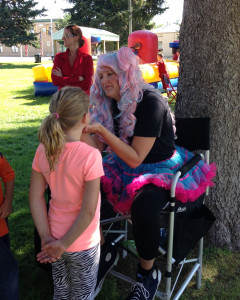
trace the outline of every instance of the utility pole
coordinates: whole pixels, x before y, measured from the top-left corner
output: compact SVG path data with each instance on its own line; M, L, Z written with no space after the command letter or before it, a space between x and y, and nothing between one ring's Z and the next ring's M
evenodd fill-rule
M53 58L54 54L54 50L53 39L53 22L51 17L51 47L52 53L51 55Z
M132 32L132 9L131 0L128 0L129 15L129 36Z

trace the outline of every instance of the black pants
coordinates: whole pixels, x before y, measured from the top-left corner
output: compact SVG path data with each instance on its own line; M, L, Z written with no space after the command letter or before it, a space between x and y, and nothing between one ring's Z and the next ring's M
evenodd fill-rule
M161 213L164 207L169 200L169 192L162 188L150 184L142 187L138 192L136 196L132 205L131 212L133 228L133 232L137 249L140 257L146 260L150 260L154 258L158 255L158 250L160 243L160 228L166 226L165 219Z
M169 192L162 188L150 184L142 187L138 192L134 200L131 211L132 218L133 232L134 237L136 244L137 249L139 254L141 258L148 260L152 259L156 257L158 253L158 248L160 244L160 228L165 226L162 217L161 212L164 207L169 200ZM102 196L101 219L111 218L116 215L113 211L111 206L105 201L106 197L102 191ZM117 229L118 224L116 224L114 229Z
M0 299L9 300L18 300L19 298L19 285L18 266L17 262L12 253L10 250L10 245L9 234L4 235L6 236L0 237Z

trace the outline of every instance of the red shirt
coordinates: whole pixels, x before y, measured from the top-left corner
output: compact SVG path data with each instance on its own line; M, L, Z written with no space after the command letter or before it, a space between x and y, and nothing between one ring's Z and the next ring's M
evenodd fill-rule
M91 56L82 52L79 47L78 55L74 61L73 66L70 65L69 58L69 48L66 52L58 53L55 58L54 61L53 69L60 68L63 76L58 76L51 74L52 81L54 85L59 87L59 89L65 86L70 86L79 87L83 90L89 95L90 93L90 88L92 84L92 79L94 72L93 65L93 61ZM79 76L85 77L83 81L79 81Z
M163 76L164 74L167 75L168 79L169 77L169 76L167 68L165 63L162 59L161 61L157 61L157 63L156 63L158 67L159 73L159 77L161 78L163 86L163 89L166 89L170 86L164 81Z
M5 183L14 179L15 178L15 174L13 169L12 169L10 165L2 154L1 152L0 154L0 177L3 183ZM6 235L8 232L8 227L6 223L5 219L0 219L0 237ZM1 182L0 183L0 205L2 204L4 199L3 194L3 192Z

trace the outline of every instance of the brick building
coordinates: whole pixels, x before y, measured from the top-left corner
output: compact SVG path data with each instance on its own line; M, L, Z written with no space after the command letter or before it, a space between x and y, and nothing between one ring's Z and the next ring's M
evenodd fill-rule
M163 27L152 29L151 31L155 33L158 37L158 47L159 49L163 49L164 58L172 59L172 50L169 46L169 43L171 43L174 41L179 39L179 34L180 26L177 24L169 24Z
M11 47L7 47L3 45L0 44L0 57L24 57L28 56L31 57L37 54L39 54L42 56L50 56L54 54L53 46L52 33L55 33L57 31L55 27L55 23L58 19L35 19L33 23L33 27L32 30L36 33L38 33L38 37L40 44L40 48L38 49L28 45L28 46L23 45L19 46L16 45ZM61 52L61 46L58 42L56 45L57 49L56 48L57 52Z

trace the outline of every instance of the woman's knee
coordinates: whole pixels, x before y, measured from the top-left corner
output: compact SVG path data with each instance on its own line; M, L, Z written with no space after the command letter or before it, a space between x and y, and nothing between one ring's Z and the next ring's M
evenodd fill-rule
M136 196L132 205L131 212L133 220L134 219L144 219L149 220L158 219L162 210L167 203L169 199L169 192L164 189L151 184L143 187L139 190Z

